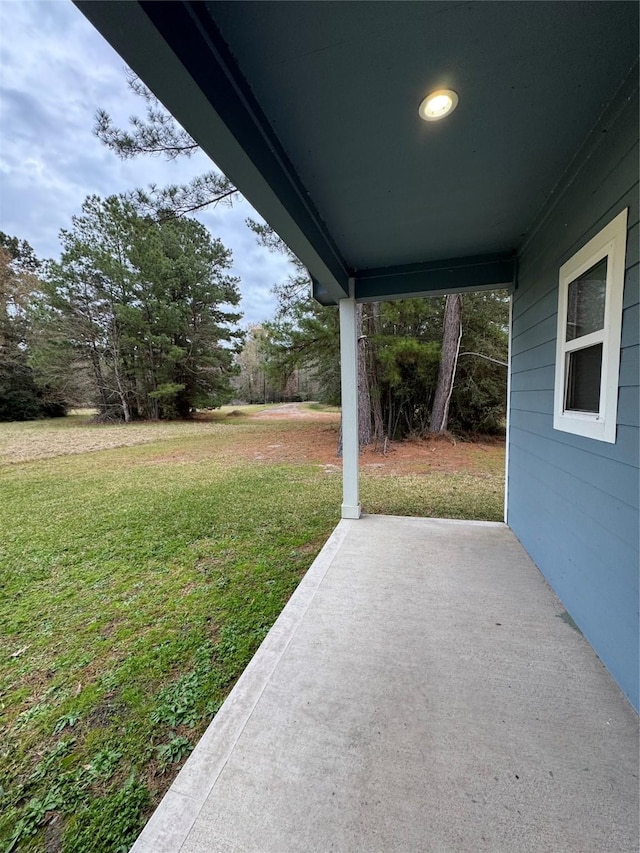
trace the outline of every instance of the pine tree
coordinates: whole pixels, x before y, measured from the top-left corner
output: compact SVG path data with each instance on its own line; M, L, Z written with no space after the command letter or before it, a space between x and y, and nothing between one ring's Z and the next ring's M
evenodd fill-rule
M135 116L131 118L129 130L115 126L109 114L102 108L97 111L93 132L106 147L122 159L131 159L140 156L162 156L169 161L192 156L200 147L162 106L152 93L132 71L127 70L127 83L132 91L144 101L145 111L143 118ZM133 203L138 211L162 219L186 215L220 204L231 205L237 193L235 186L220 172L214 170L195 177L189 184L160 187L152 184L146 188L138 188L128 194L128 200Z
M72 356L67 369L85 370L91 378L94 400L102 419L121 419L186 417L197 406L216 406L230 398L235 343L243 337L236 327L240 314L228 310L239 303L238 281L227 274L232 254L199 223L192 219L171 217L161 222L140 215L129 201L114 196L104 200L94 196L85 200L81 216L73 217L71 229L60 232L63 248L60 261L49 263L46 270L46 299L51 343L70 342L62 357ZM50 345L50 361L56 358Z

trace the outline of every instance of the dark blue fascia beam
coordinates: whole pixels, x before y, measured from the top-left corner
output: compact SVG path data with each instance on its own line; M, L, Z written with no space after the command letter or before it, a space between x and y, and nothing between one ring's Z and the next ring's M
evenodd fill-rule
M107 0L74 0L77 6L294 252L334 302L348 295L348 274L346 265L275 134L268 122L209 13L209 4L184 0L129 0L122 2Z
M516 259L512 254L493 254L426 262L401 266L371 269L354 272L356 300L360 302L382 301L404 298L430 296L504 288L513 289L515 285Z
M442 295L457 292L461 293L504 288L510 290L515 289L517 268L515 256L510 254L491 254L356 271L351 271L351 276L354 280L354 292L357 302L368 302ZM338 303L319 281L312 277L312 291L314 299L324 305L334 305Z

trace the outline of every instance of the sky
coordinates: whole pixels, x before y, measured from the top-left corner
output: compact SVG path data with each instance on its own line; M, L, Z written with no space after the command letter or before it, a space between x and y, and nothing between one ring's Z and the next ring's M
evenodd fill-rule
M59 230L70 227L72 215L79 214L86 196L96 194L103 197L155 183L159 186L186 183L195 175L211 170L212 162L202 153L170 163L159 157L140 157L123 162L92 134L96 110L103 107L120 127L128 126L129 116L144 114L144 102L130 91L125 78L125 63L69 0L0 0L0 231L28 241L40 259L60 257ZM220 206L196 217L233 252L233 274L241 278L243 325L262 322L272 317L277 306L271 288L285 279L292 271L286 257L272 254L257 244L255 236L244 224L248 217L261 221L259 216L243 198L230 208Z

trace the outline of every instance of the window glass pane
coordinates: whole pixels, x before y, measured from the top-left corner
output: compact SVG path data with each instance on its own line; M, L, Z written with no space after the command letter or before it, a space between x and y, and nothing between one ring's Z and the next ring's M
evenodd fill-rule
M568 285L568 295L566 340L570 341L604 328L604 322L606 291L607 257Z
M603 344L598 344L568 353L566 390L565 397L565 410L599 413Z

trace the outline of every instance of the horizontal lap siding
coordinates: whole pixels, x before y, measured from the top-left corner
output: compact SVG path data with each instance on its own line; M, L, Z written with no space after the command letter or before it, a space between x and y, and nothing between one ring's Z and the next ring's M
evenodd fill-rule
M639 290L638 120L637 88L609 121L588 144L558 192L519 257L518 285L513 299L510 424L508 522L631 701L639 708L638 662L639 544L640 535L639 486L640 403L638 390L639 334ZM558 285L559 267L626 206L629 210L616 443L610 444L554 430L553 421Z

